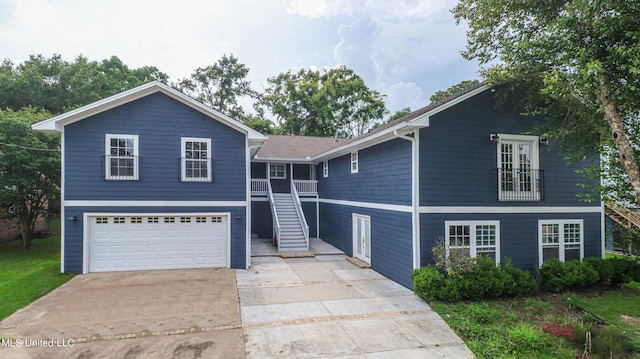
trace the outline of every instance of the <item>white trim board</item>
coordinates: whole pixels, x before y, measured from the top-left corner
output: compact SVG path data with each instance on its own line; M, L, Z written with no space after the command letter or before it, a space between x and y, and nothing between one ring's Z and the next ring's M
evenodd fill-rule
M399 205L379 203L367 202L361 202L344 200L322 199L318 199L320 203L357 207L375 209L395 211L402 212L411 213L413 208L409 205Z
M440 213L445 214L453 214L457 213L466 214L473 214L494 213L498 214L509 213L517 214L536 213L602 213L602 207L553 207L549 206L533 207L521 207L517 206L509 207L499 206L501 207L481 206L420 206L420 214L436 214Z
M245 201L163 201L141 200L66 200L61 204L66 207L107 207L111 206L116 207L245 207L248 203Z

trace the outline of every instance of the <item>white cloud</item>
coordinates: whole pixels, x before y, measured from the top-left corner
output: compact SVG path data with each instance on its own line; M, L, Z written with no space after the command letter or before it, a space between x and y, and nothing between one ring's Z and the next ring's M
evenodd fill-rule
M287 7L287 13L305 16L310 18L329 17L343 15L352 15L363 1L359 0L291 0Z

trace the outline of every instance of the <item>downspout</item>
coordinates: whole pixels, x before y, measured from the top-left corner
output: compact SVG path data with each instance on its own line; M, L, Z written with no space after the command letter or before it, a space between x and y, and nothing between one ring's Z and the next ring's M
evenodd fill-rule
M412 145L412 224L413 256L413 269L417 269L421 267L420 250L420 215L419 211L420 207L419 196L419 129L414 129L412 137L405 134L400 134L397 129L393 133L396 138L404 139L410 141Z

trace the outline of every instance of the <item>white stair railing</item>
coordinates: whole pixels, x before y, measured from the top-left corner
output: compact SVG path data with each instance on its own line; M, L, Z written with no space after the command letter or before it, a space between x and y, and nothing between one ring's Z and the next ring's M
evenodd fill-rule
M268 192L268 196L271 209L273 224L273 229L276 242L278 250L280 250L280 245L281 227L278 218L275 202L273 195L272 188L270 181L267 181Z
M293 180L293 184L294 184L298 194L317 194L317 180Z
M291 184L291 192L293 199L295 208L299 218L304 235L307 250L309 247L309 227L306 221L302 208L298 193L295 185L293 181Z

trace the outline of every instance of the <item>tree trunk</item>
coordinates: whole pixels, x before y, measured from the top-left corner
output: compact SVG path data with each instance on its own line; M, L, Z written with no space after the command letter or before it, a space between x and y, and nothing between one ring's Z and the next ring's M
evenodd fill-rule
M32 233L30 223L30 221L21 218L20 221L20 228L21 234L23 241L23 249L31 249L32 247Z
M600 93L603 111L612 131L612 137L620 158L621 163L636 194L636 198L640 200L640 169L636 160L633 148L626 134L624 126L624 122L619 113L615 97L611 95L610 86L605 75L601 75L599 81Z

